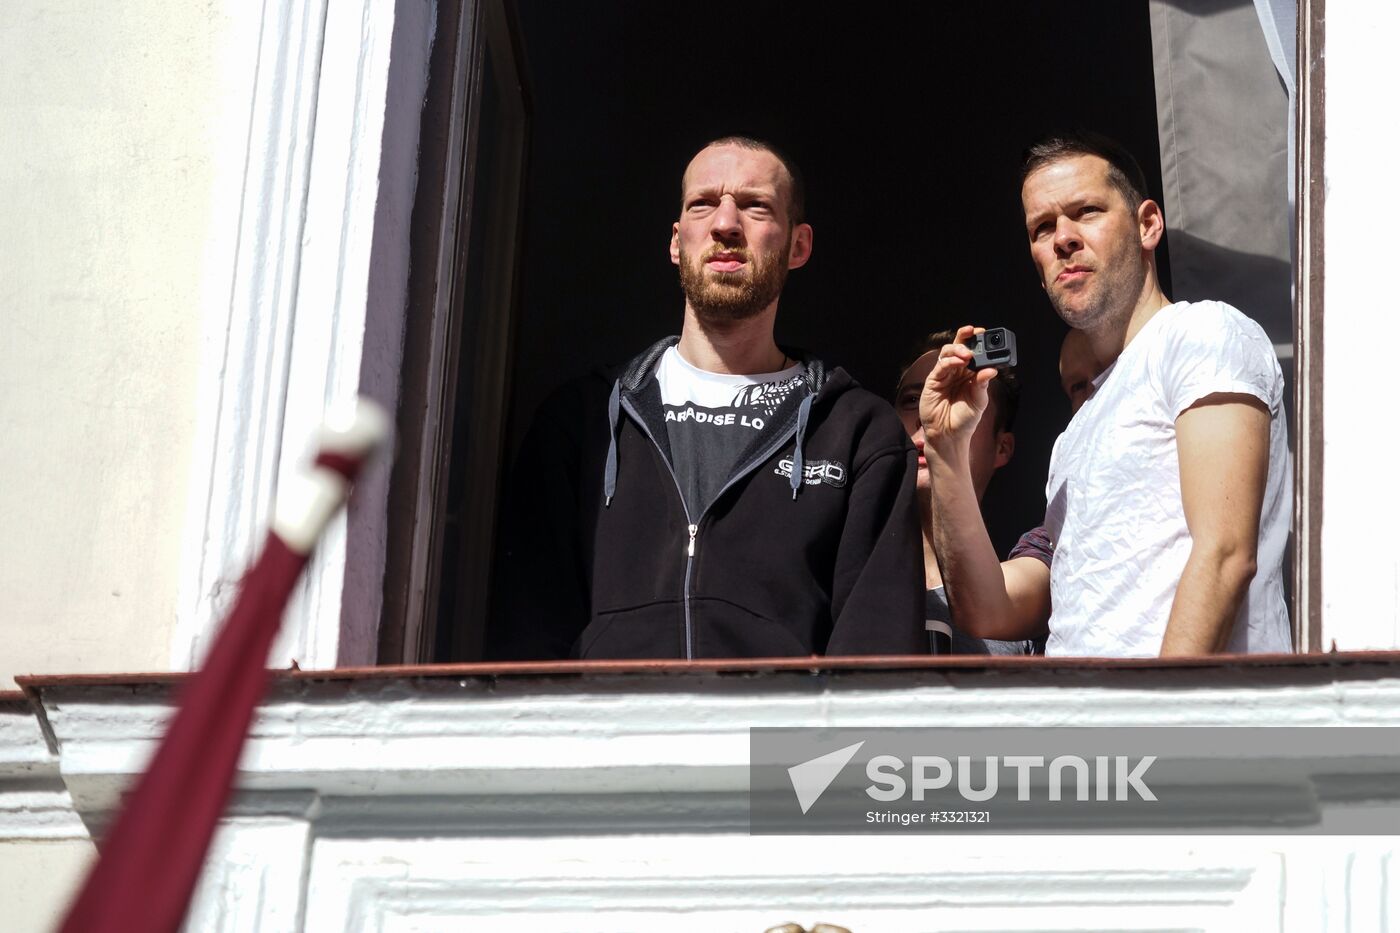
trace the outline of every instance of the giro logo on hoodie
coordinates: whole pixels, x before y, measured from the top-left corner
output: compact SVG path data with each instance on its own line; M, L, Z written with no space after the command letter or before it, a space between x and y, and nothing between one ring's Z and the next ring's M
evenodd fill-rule
M825 484L834 487L843 487L846 482L846 468L837 461L816 460L804 462L803 471L803 482L807 485ZM789 480L792 476L793 462L790 458L783 458L774 469L775 474Z

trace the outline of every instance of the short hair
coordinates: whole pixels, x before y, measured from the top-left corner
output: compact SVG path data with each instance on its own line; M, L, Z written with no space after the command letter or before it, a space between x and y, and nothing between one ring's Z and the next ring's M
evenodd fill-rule
M805 222L805 184L802 173L791 157L772 143L756 138L740 135L729 135L712 140L700 148L697 152L716 146L733 146L754 151L761 151L771 153L782 165L789 177L789 185L788 212L790 225L794 226Z
M1134 211L1149 197L1145 175L1140 165L1126 147L1108 136L1091 131L1077 130L1048 136L1028 147L1024 152L1021 173L1022 188L1030 175L1041 168L1066 159L1087 155L1101 158L1109 164L1109 182L1119 191L1130 210Z
M997 376L988 384L990 399L995 402L994 429L998 432L1009 432L1013 430L1019 406L1020 384L1014 368L1001 369ZM900 380L912 364L926 353L939 350L944 346L954 342L956 337L956 329L945 329L926 335L917 345L910 359L901 370Z

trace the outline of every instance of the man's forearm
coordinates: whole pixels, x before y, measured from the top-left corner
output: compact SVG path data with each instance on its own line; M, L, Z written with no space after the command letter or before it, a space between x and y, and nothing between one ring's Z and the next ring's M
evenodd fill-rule
M1022 630L1016 619L999 558L987 532L967 463L955 457L947 459L926 448L930 479L933 539L944 587L955 624L965 633L981 638L1010 639L1029 637L1035 633Z
M1247 553L1224 553L1198 543L1192 550L1178 584L1161 649L1161 656L1187 656L1215 653L1223 650L1229 638L1232 627L1255 571L1254 555Z

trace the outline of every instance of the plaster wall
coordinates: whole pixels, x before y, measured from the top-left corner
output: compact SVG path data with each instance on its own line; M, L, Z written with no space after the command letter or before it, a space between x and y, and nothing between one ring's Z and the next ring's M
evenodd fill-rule
M0 340L0 582L0 690L11 686L15 674L47 671L158 670L168 667L181 559L181 537L197 410L195 390L202 336L201 305L227 278L229 240L217 232L238 192L227 176L242 167L224 161L228 139L246 130L255 19L230 3L172 4L146 0L110 4L49 0L0 4L0 204L0 301L4 338Z
M1383 204L1394 175L1393 154L1400 145L1400 124L1386 108L1400 90L1400 74L1389 65L1394 37L1400 33L1400 5L1344 2L1327 3L1325 54L1324 368L1324 438L1322 545L1323 651L1334 641L1343 651L1400 646L1400 553L1384 545L1386 534L1400 524L1400 500L1385 489L1395 461L1392 420L1387 413L1395 394L1394 367L1386 361L1400 343L1400 308L1393 280L1395 257Z
M0 876L5 905L4 928L12 933L43 933L50 930L61 916L70 896L82 880L95 854L95 848L90 841L24 842L0 842Z

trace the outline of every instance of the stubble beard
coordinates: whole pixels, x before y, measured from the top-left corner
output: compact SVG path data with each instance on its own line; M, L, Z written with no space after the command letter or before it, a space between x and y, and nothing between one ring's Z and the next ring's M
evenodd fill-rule
M1057 313L1072 328L1089 333L1099 331L1131 316L1141 289L1141 264L1133 261L1130 255L1097 264L1092 271L1087 291L1082 290L1072 295L1047 289L1050 300Z
M778 298L785 284L789 251L756 262L746 249L736 250L716 244L708 249L697 262L692 262L684 247L680 247L679 260L680 283L688 304L703 322L722 325L747 320L759 315ZM723 251L741 253L746 266L734 272L709 272L704 265L709 255Z
M1109 312L1114 302L1109 293L1112 289L1096 289L1096 294L1088 295L1077 294L1072 296L1061 293L1050 293L1050 300L1057 313L1071 328L1091 333L1099 329L1111 316Z

